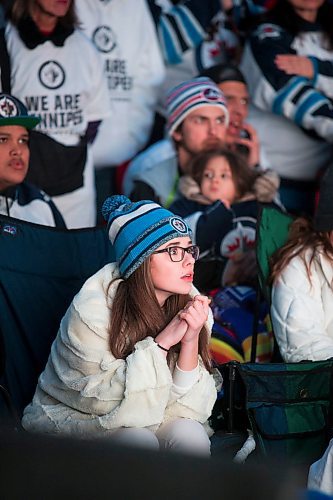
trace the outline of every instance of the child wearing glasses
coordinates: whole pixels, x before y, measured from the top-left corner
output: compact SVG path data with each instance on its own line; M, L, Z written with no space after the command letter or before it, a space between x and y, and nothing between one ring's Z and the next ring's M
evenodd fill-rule
M103 436L127 445L150 447L154 449L169 449L209 456L211 431L207 422L216 398L217 391L212 373L208 346L212 322L208 299L193 287L194 264L199 255L199 248L192 243L191 229L181 218L151 201L132 202L124 196L114 196L107 199L103 206L103 214L108 223L109 237L115 253L116 261L107 265L89 279L74 298L62 321L44 372L40 376L33 401L25 410L22 423L26 430L38 432L66 434L84 437Z
M276 175L268 171L260 174L249 167L241 156L223 148L218 148L204 151L195 156L189 168L191 175L182 176L179 182L180 197L171 205L170 210L186 219L193 232L194 241L199 245L201 253L200 258L196 266L195 285L202 291L207 291L228 284L252 284L256 273L254 252L255 230L258 211L258 200L265 202L271 202L271 192L268 188L271 182L278 183Z

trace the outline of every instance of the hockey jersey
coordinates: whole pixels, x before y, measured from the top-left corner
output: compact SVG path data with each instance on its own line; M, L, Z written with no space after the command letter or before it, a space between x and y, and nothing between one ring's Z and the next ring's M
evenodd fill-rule
M271 111L277 115L281 115L291 120L309 133L333 143L333 51L328 45L320 28L317 24L304 21L302 27L302 31L298 36L293 36L276 23L266 23L259 25L250 38L242 60L242 69L246 75L253 103L261 109ZM291 54L309 57L312 62L314 70L314 76L311 80L302 76L294 75L289 75L277 67L274 61L277 54Z
M93 146L94 163L97 168L116 165L132 158L138 151L142 149L148 140L154 117L158 89L164 79L165 73L164 65L152 18L146 4L145 0L114 0L110 1L94 0L80 0L77 4L77 11L81 23L81 27L97 48L104 62L104 75L107 83L112 112L110 117L101 124L98 135Z
M49 39L33 42L32 35L37 28L31 20L26 20L31 23L24 32L27 39L9 22L6 29L6 40L11 63L11 79L12 93L24 102L29 111L41 117L41 123L37 128L62 144L70 146L77 145L86 131L88 123L102 120L109 115L109 101L103 73L102 62L97 51L85 35L77 30L72 31L60 42ZM83 186L74 191L54 197L54 201L63 215L69 228L91 226L95 225L95 191L92 158L88 151L87 159L83 174Z

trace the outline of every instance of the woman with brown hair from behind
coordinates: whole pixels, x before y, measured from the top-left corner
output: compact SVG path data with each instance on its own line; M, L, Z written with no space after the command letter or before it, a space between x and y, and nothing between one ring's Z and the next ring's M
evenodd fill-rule
M333 357L333 205L332 201L333 183L333 169L328 169L322 180L318 206L314 220L299 218L292 223L287 243L273 256L271 269L272 291L272 298L271 315L275 334L283 359L287 362L298 362L304 360L323 360Z

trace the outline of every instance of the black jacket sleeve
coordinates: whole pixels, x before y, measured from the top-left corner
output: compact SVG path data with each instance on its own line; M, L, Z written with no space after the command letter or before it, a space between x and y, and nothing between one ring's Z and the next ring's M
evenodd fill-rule
M135 201L148 200L154 201L160 204L160 200L159 198L151 186L146 183L142 181L134 181L134 186L132 191L131 192L130 197L131 201Z

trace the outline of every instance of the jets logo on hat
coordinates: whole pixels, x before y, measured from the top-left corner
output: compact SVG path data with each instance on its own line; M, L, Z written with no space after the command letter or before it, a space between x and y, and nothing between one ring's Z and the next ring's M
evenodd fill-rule
M2 229L2 232L8 234L12 236L15 236L17 232L17 230L16 226L10 225L5 224Z
M281 37L282 33L282 29L277 25L267 23L262 25L256 30L255 34L261 42L263 40L266 38L277 38Z
M92 40L96 47L100 52L107 53L112 51L116 46L115 37L110 27L104 25L95 29L95 30L92 36Z
M55 61L47 61L40 67L38 75L39 79L43 86L49 89L57 89L62 86L65 80L65 71L59 63Z
M5 96L0 98L0 116L6 118L10 117L14 117L18 115L18 109L14 101L9 98Z
M220 98L221 100L221 94L219 91L212 88L206 88L203 92L203 97L208 101L218 101Z
M188 231L188 229L185 224L181 219L174 217L176 218L171 219L170 222L171 226L177 231L180 233L187 233Z

